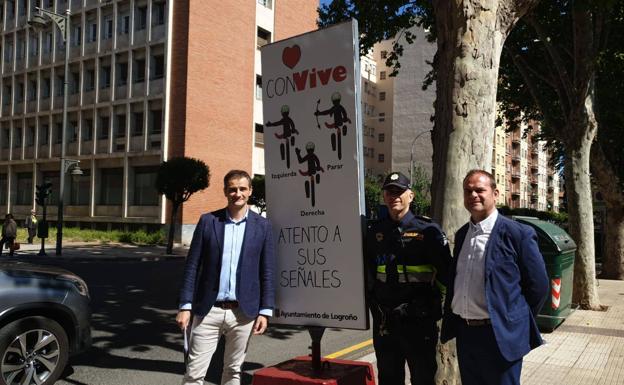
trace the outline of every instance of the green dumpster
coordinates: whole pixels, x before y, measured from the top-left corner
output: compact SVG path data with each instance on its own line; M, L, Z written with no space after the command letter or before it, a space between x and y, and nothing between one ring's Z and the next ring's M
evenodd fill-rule
M551 290L543 307L537 317L537 323L541 331L551 332L564 321L571 311L571 304L573 284L573 267L576 248L576 244L564 230L556 225L533 217L513 216L512 219L535 228L538 238L538 246L543 256L550 283Z

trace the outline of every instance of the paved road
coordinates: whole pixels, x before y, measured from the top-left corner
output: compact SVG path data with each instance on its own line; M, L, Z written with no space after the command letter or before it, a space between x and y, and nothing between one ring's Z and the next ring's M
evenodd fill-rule
M69 360L71 365L57 385L123 385L130 384L169 385L179 383L183 369L181 348L182 337L173 321L176 313L178 285L182 274L183 259L152 261L91 261L87 262L61 261L54 262L54 257L50 257L50 263L61 266L78 274L86 280L91 291L93 314L93 346L91 350ZM265 335L253 338L244 368L245 372L243 383L251 384L251 373L258 368L269 366L296 356L309 354L310 339L306 329L298 327L276 327L270 328ZM326 330L322 343L322 355L330 354L370 338L370 331L336 330ZM207 376L208 384L219 383L220 375L219 363L211 367ZM356 358L370 352L368 347L344 357Z

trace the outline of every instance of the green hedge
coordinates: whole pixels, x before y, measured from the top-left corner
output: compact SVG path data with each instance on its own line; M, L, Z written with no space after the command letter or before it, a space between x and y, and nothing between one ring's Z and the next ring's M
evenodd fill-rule
M63 237L64 241L84 242L97 242L107 243L112 242L125 243L129 243L141 245L162 245L166 244L166 233L162 230L151 233L146 232L142 230L131 232L126 232L118 230L106 231L100 230L82 229L69 227L63 229ZM17 241L24 242L28 239L27 230L23 228L18 228ZM50 227L48 241L56 239L56 227ZM41 239L35 238L33 243L39 243Z
M501 214L508 216L525 216L536 217L542 220L553 222L559 225L563 225L567 223L568 219L568 214L565 212L543 211L527 208L521 208L513 209L507 206L499 206L498 209Z

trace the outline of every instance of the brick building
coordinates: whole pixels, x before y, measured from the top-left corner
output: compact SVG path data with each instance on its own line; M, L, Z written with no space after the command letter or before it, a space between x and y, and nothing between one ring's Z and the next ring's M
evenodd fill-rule
M85 227L110 228L157 227L167 222L166 202L153 188L157 166L174 155L200 158L209 165L212 177L210 187L203 192L195 194L183 207L180 220L185 234L192 230L200 213L223 206L222 175L233 167L251 171L256 138L255 121L259 123L256 90L261 75L258 46L315 29L317 0L263 0L219 3L218 7L204 1L136 0L6 0L0 7L1 78L0 97L0 208L21 218L34 206L35 185L47 179L54 185L49 214L53 221L56 215L61 141L65 48L61 33L52 23L40 32L29 27L27 22L38 5L57 13L71 12L69 94L66 157L78 160L84 175L74 178L67 177L64 197L66 223Z

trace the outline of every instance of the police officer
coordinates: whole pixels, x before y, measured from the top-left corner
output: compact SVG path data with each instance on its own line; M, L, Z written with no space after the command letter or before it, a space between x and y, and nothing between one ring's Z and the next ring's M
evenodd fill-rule
M436 323L441 317L441 292L446 284L447 272L451 257L446 237L439 227L428 218L415 216L409 209L415 193L411 192L409 179L400 172L393 172L386 177L382 187L384 200L390 217L370 226L367 232L365 250L368 277L367 284L368 303L373 317L373 340L377 360L379 385L396 385L405 383L405 361L408 365L412 384L433 385L436 371L436 349L438 334Z

